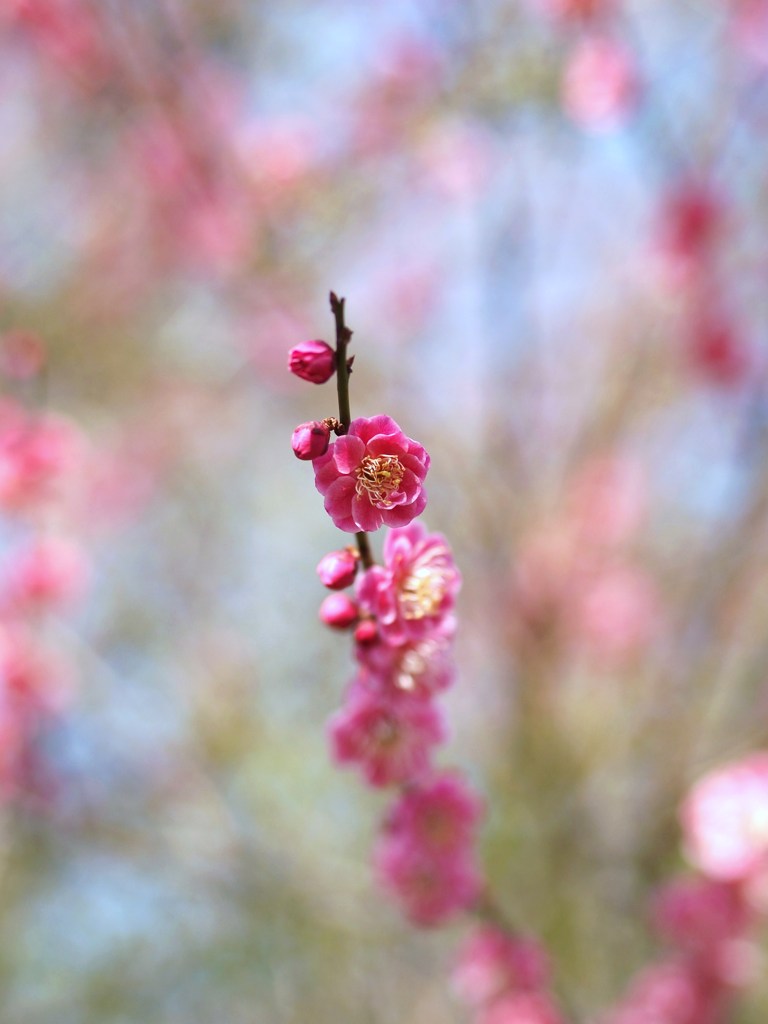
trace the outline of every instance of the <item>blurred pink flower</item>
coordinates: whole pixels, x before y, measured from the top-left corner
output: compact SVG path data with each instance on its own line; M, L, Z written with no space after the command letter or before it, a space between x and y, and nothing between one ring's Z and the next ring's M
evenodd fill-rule
M599 131L610 130L621 125L637 102L639 91L637 73L631 52L620 42L604 36L589 36L580 42L571 55L566 66L562 89L563 110L577 123L588 130Z
M445 728L442 716L432 703L410 699L406 697L393 698L374 693L359 684L353 684L347 696L347 702L329 721L329 734L334 758L339 765L357 765L368 783L378 787L415 780L429 768L431 749L445 738Z
M423 511L427 498L422 486L431 460L421 445L404 435L396 423L385 414L368 419L362 418L352 421L348 433L336 439L326 454L314 460L316 488L325 498L325 508L338 528L347 532L375 531L383 524L393 527L405 526Z
M541 945L533 939L511 934L495 926L484 924L474 930L461 948L452 976L453 986L460 998L469 1004L480 1006L507 994L516 993L522 990L541 989L547 984L549 977L549 964L547 954Z
M504 996L490 1004L478 1013L475 1019L475 1024L565 1024L563 1017L549 995L538 992L522 992Z
M616 453L592 459L580 468L570 486L567 498L567 518L576 529L580 539L600 547L619 545L629 540L641 525L647 504L647 480L642 467L632 459Z
M759 752L714 770L699 780L693 787L683 803L680 813L684 836L684 848L689 861L710 878L726 882L745 881L764 874L768 868L768 752Z
M732 322L720 315L699 311L688 333L686 354L689 365L698 376L710 383L725 388L736 387L748 379L754 364L752 352L745 339Z
M660 620L660 598L651 578L642 569L630 566L611 566L599 569L576 584L572 598L573 604L570 610L571 623L578 639L586 645L590 652L609 661L631 654L649 642Z
M381 639L372 620L365 620L374 627L374 632L366 637L364 643L358 643L355 652L358 661L364 669L360 676L361 684L375 692L383 694L402 692L418 699L426 700L449 687L454 680L455 670L451 636L445 626L441 632L424 639L393 645Z
M423 926L436 926L444 923L457 912L468 909L478 898L482 885L482 879L473 858L462 854L451 857L434 857L431 852L410 844L383 841L376 846L375 863L377 875L383 887L392 894L411 922Z
M357 581L357 595L362 608L375 617L382 637L387 643L400 644L431 636L446 625L452 633L450 617L461 582L461 578L445 538L440 534L428 534L422 523L412 523L408 526L389 531L383 547L384 566L376 565L366 570Z
M12 509L42 500L51 496L57 484L78 465L78 459L81 453L81 437L73 424L62 418L49 414L33 418L11 403L0 406L0 508Z
M25 547L15 552L8 566L5 587L8 599L14 608L25 610L68 603L80 595L85 587L88 573L88 563L83 549L74 542L62 538L40 537Z
M470 854L473 846L476 828L483 812L483 802L458 773L443 772L429 779L409 785L388 813L384 824L383 841L387 843L395 842L410 845L436 858Z

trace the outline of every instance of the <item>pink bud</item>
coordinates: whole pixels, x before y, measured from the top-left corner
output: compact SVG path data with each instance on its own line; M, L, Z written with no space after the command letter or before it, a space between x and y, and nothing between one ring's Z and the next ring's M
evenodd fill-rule
M292 445L293 451L297 458L308 461L317 458L325 453L329 447L330 429L323 421L309 421L296 427L292 436Z
M319 610L319 616L322 622L332 628L344 629L355 623L358 618L358 608L355 602L345 594L335 593L327 596L322 603Z
M354 580L357 571L359 560L359 554L354 548L348 547L342 550L332 552L326 555L317 566L317 572L322 583L327 587L333 590L341 590L351 585Z
M327 343L321 340L308 340L290 349L288 367L290 372L304 380L317 384L326 383L334 373L336 364L336 353Z
M370 619L364 619L358 625L355 630L354 637L356 643L364 646L374 643L378 637L378 629L374 620Z

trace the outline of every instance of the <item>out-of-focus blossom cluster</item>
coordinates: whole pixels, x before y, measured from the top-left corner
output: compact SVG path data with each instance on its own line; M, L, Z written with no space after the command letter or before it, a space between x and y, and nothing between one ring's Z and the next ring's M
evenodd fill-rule
M77 535L77 514L85 484L85 440L75 424L53 413L29 408L13 397L0 399L0 549L2 553L0 576L0 725L2 756L0 763L0 788L5 796L43 796L50 778L46 778L38 744L47 722L68 704L73 674L64 656L48 638L49 621L65 611L81 594L87 581L88 561ZM11 386L32 380L42 366L45 354L38 338L25 332L9 332L0 338L4 383Z
M631 544L644 520L646 488L642 467L627 457L613 455L595 459L584 466L568 487L560 516L535 527L524 540L517 559L515 612L525 631L542 637L555 636L571 649L582 651L596 662L607 665L620 664L644 649L661 625L660 593L649 572L631 556Z
M605 1024L643 1024L651 1019L666 1024L715 1024L724 1020L737 995L762 976L764 955L758 943L759 926L765 923L768 906L766 883L768 879L768 754L758 752L714 770L695 783L682 805L680 814L686 855L697 873L666 883L657 891L652 910L652 924L667 948L664 958L643 970L632 982L621 1002L604 1019Z

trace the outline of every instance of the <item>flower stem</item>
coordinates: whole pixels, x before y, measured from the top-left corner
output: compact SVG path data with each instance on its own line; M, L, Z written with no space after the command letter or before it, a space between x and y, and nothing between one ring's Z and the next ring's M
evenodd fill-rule
M349 393L349 368L347 358L347 345L353 334L345 324L345 298L339 299L334 292L330 292L330 306L335 319L336 331L336 368L339 414L341 429L336 432L344 434L348 431L351 421L351 417Z
M336 430L336 434L347 434L351 421L351 415L349 391L349 366L347 354L347 346L353 332L345 325L345 299L337 296L334 292L330 292L330 304L336 327L336 374L340 425ZM374 563L367 532L361 531L356 533L356 541L364 569L370 568Z

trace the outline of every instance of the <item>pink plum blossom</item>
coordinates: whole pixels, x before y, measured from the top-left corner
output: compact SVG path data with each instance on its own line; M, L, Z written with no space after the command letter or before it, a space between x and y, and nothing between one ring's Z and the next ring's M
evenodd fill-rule
M13 509L51 497L55 487L74 466L80 453L80 437L75 427L67 421L50 414L36 418L29 416L22 410L9 403L0 407L0 507Z
M436 926L444 923L459 911L469 909L478 897L482 886L482 879L473 858L469 856L434 857L431 852L411 844L383 842L377 845L375 860L377 875L382 885L395 899L411 922L423 926Z
M567 497L568 522L577 530L579 543L584 541L601 548L618 545L630 540L642 523L647 505L647 480L643 467L627 456L615 452L602 455L587 462L580 468L570 485Z
M461 948L452 976L453 985L459 997L471 1005L480 1006L507 993L541 989L547 984L549 976L549 965L546 953L541 945L531 938L511 934L493 925L483 924L474 930Z
M749 914L740 889L735 885L698 877L677 880L667 884L657 893L654 901L653 916L657 930L667 939L679 947L695 950L705 946L710 946L742 934L747 926Z
M562 100L564 109L575 122L588 130L603 131L618 127L625 119L637 100L638 82L633 57L623 44L606 36L591 36L584 39L572 53L565 71Z
M657 590L648 574L639 567L616 565L600 569L579 582L573 595L572 622L580 641L585 644L591 654L608 662L628 656L645 645L651 640L659 620L659 598Z
M73 542L54 537L41 537L15 553L8 567L6 581L6 590L10 603L17 608L31 609L68 603L81 593L86 583L87 565L84 553L80 547Z
M725 882L746 881L765 874L768 864L768 752L758 752L714 770L699 780L693 787L682 805L680 813L684 835L684 846L689 861L710 878Z
M383 524L393 527L404 527L423 511L427 498L422 486L431 458L422 446L406 436L392 419L384 414L369 419L361 418L352 421L348 433L336 439L324 455L314 460L316 489L324 496L325 508L338 528L347 532L375 531Z
M482 802L457 773L444 772L429 780L409 786L388 813L384 827L386 842L398 842L411 845L436 857L450 857L471 852L475 831L483 811Z
M688 334L686 355L691 368L703 379L712 384L725 388L737 387L748 378L753 366L752 351L744 337L729 319L718 314L703 313L699 310Z
M357 765L369 785L378 787L415 780L428 769L432 747L445 739L445 727L440 713L431 703L403 698L395 699L373 693L360 685L353 685L348 693L347 702L329 721L329 734L334 758L339 765Z
M716 244L723 235L725 216L724 200L707 181L686 178L676 183L663 199L658 230L658 242L661 254L670 264L676 277L686 276L703 261L709 259Z
M362 684L368 688L381 693L402 692L419 699L427 699L449 687L454 680L455 668L451 637L447 630L424 639L396 645L390 644L381 639L372 620L365 620L375 628L372 635L369 630L364 641L356 645L355 653L358 661L364 669L360 677Z
M563 1016L547 994L539 992L522 992L507 995L491 1003L475 1017L476 1024L565 1024Z
M722 1008L717 989L709 980L699 975L693 964L684 960L670 960L654 964L642 971L633 981L627 994L621 1002L601 1020L601 1024L679 1024L717 1024L722 1018L721 1012Z
M384 566L375 565L365 571L358 581L357 594L362 608L375 617L382 635L388 643L399 644L431 636L447 624L450 629L450 616L461 581L460 576L445 538L440 534L428 534L422 523L413 523L408 526L390 531L383 546Z

